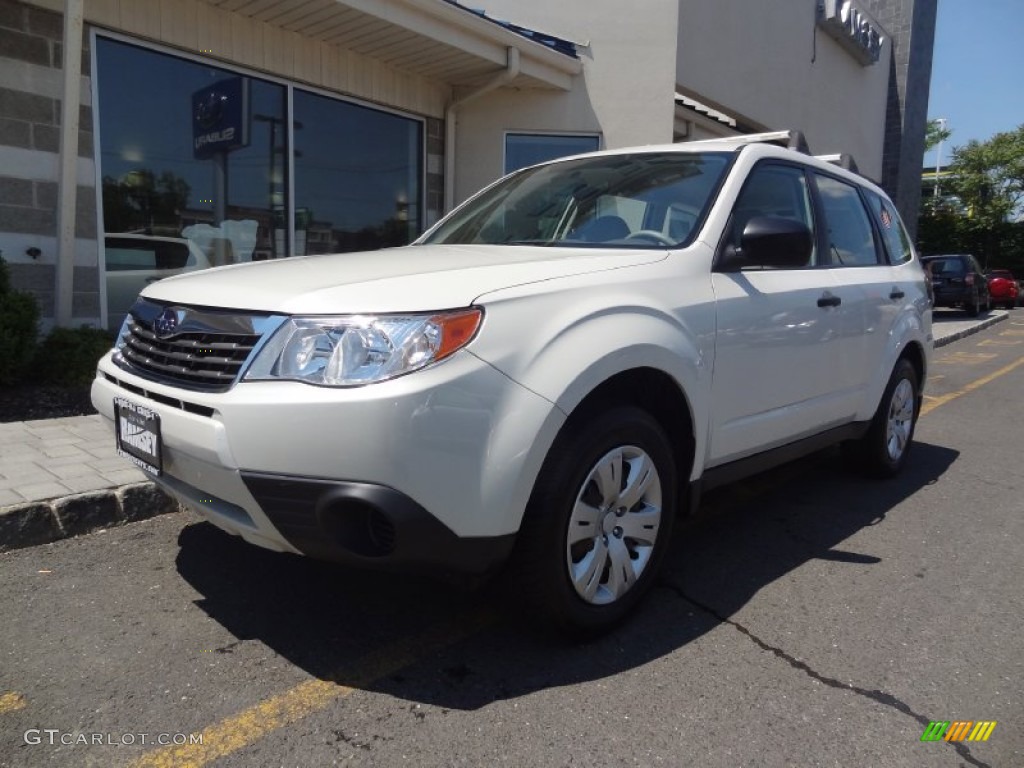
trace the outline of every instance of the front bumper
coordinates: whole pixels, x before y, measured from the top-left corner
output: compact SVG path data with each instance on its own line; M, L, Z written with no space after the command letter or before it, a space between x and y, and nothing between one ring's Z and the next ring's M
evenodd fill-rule
M93 405L112 421L114 397L127 398L160 414L164 472L156 480L184 504L220 527L262 547L337 561L401 569L425 567L478 572L498 563L509 550L542 460L565 416L548 401L527 390L464 350L439 365L379 384L349 389L316 387L294 382L244 382L223 393L202 393L182 390L140 378L103 358L92 391Z
M333 482L268 474L241 472L243 481L272 524L293 546L304 554L319 559L373 567L381 565L406 570L448 570L477 573L486 571L506 559L514 542L514 535L460 538L417 503L400 492L384 486L349 482Z

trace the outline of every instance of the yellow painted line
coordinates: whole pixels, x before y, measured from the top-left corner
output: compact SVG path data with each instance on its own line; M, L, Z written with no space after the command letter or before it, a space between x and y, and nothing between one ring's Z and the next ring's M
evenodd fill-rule
M1024 330L1005 330L998 335L1002 336L1024 336Z
M986 339L978 343L977 346L1017 346L1024 342L1017 340Z
M1024 364L1024 356L992 373L982 377L966 385L962 389L933 398L928 402L924 403L921 409L922 416L947 403L973 391L1014 370Z
M28 704L24 696L15 692L5 692L0 695L0 714L4 714L22 709Z
M989 361L998 357L998 353L985 353L983 352L971 353L963 351L951 354L938 359L936 363L973 365L980 364Z
M360 660L356 671L334 675L331 679L311 679L202 730L202 744L171 745L147 752L131 764L131 768L197 768L244 748L271 733L324 709L332 703L435 652L466 638L495 622L496 614L481 612L406 638ZM345 678L346 684L338 683L335 678Z

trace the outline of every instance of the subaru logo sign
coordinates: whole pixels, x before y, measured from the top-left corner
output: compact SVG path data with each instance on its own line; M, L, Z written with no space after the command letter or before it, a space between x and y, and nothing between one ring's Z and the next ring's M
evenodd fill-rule
M180 321L179 313L171 308L167 308L162 311L153 322L153 330L158 338L166 338L172 335L177 331Z

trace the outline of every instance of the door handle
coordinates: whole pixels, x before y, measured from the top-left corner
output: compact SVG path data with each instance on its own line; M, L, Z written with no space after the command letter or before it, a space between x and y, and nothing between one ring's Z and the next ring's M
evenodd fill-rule
M817 306L821 308L830 307L838 307L841 303L841 298L830 293L827 292L817 300Z
M892 300L896 300L903 299L905 295L904 291L895 286L890 293L888 297Z

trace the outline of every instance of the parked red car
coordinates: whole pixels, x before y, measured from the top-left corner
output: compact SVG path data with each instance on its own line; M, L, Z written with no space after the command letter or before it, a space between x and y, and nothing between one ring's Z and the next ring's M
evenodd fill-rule
M1001 303L1006 309L1010 309L1020 304L1020 291L1017 282L1012 274L1007 270L993 270L986 275L988 282L992 305Z

